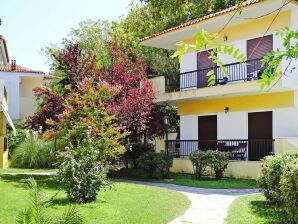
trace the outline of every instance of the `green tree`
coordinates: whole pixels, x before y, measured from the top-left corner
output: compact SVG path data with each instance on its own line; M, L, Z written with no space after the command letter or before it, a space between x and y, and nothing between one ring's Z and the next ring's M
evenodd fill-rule
M53 126L58 126L59 130L54 130L50 129L44 133L44 136L51 139L54 138L60 138L65 145L70 145L75 147L88 136L86 131L87 127L92 128L93 142L94 150L98 150L98 160L102 162L105 165L112 165L116 162L120 155L124 153L125 149L121 144L121 140L127 133L120 133L116 123L116 118L111 113L108 103L117 92L119 88L115 87L112 87L107 83L103 81L95 81L91 78L86 77L78 86L78 90L69 89L70 92L65 102L65 109L63 113L59 115L59 119L56 121L52 120L48 120L48 123Z

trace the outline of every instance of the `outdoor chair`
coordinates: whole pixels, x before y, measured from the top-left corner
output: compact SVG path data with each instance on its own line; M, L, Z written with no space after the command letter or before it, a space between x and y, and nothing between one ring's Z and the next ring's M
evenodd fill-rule
M233 159L236 160L245 160L245 155L247 148L247 143L243 142L242 142L237 145L239 146L235 146L235 150L233 152Z
M217 150L220 151L226 151L226 143L222 142L218 142L220 143L217 143Z

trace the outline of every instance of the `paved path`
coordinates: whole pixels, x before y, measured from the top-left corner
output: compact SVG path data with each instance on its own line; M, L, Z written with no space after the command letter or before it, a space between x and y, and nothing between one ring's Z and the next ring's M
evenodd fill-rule
M229 206L233 201L237 197L241 195L251 194L258 193L258 189L211 189L197 188L184 186L180 186L172 184L158 183L154 183L137 181L121 180L121 181L138 184L168 188L182 193L187 196L191 200L191 204L188 210L181 216L172 221L170 224L223 224L225 219L227 215L227 210Z

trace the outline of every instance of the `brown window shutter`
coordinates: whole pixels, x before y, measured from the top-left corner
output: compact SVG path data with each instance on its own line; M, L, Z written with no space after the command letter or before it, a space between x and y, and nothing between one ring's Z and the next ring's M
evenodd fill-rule
M266 36L249 40L247 40L247 56L248 60L257 59L264 57L265 55L273 49L273 35L268 35Z
M201 51L203 52L198 52L197 55L197 66L198 70L209 68L213 67L213 63L212 59L209 58L210 53L207 51Z

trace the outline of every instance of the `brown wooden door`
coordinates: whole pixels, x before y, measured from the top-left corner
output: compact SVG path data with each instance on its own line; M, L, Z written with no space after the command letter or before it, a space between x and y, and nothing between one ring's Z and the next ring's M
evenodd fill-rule
M199 88L208 86L208 79L207 74L210 70L211 69L208 69L213 67L213 62L210 58L209 60L209 53L208 51L204 51L202 52L198 52L197 55L197 67L198 71L197 82L197 87Z
M211 115L209 116L199 116L198 119L198 135L199 145L199 149L204 151L207 150L214 150L216 149L217 133L217 116L215 115Z
M269 154L272 150L272 143L271 141L273 136L272 125L272 111L267 111L269 112L261 112L249 113L248 116L248 132L249 146L249 150L248 155L250 160L258 160Z
M262 70L260 61L254 59L260 59L264 57L268 52L272 51L273 47L273 35L268 35L263 37L247 40L247 57L250 62L247 66L248 74L255 72L254 77L256 77L258 72Z

